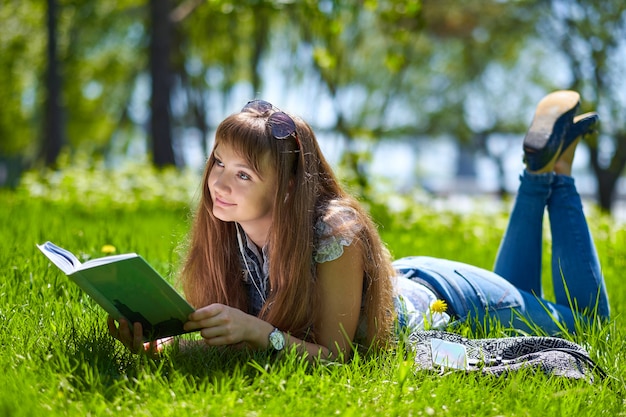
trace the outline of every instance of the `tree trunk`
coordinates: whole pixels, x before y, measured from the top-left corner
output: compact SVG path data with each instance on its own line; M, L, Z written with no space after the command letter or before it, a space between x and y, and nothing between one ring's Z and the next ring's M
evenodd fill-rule
M169 165L175 165L175 160L172 141L170 97L171 85L170 58L171 40L170 4L169 0L150 0L151 26L150 61L150 67L152 83L151 104L151 133L153 156L153 163L158 167L163 167Z
M619 177L606 170L601 171L596 173L598 190L597 195L597 199L599 206L601 210L607 213L611 213L612 205L614 199L614 195L617 181Z
M61 78L59 74L59 64L57 56L57 32L56 27L58 6L56 0L48 0L47 21L48 38L47 53L46 94L44 114L44 129L42 137L42 156L46 166L54 166L56 163L64 142L63 123L63 114L61 100Z
M615 133L614 141L616 148L608 167L604 168L600 165L600 159L597 141L592 142L589 147L592 168L596 176L598 188L597 197L600 208L607 213L611 213L618 181L622 172L626 166L626 133L622 132Z

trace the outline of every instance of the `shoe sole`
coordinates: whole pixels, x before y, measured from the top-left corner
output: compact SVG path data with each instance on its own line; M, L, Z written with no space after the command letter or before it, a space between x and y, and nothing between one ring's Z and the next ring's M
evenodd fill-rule
M554 92L544 97L537 106L533 120L529 129L524 139L524 150L530 152L536 152L540 151L545 147L549 140L556 124L559 123L559 119L576 110L580 102L580 96L577 92L567 90Z

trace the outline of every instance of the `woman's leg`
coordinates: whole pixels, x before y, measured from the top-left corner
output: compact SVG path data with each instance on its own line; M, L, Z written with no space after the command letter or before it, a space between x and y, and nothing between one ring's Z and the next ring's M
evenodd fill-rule
M519 289L540 296L542 295L541 276L542 254L542 226L545 207L550 196L554 174L550 173L538 174L532 174L525 170L520 177L520 186L512 210L507 228L500 245L494 267L494 272L503 277Z
M599 120L598 116L594 111L576 117L569 135L570 140L566 142L565 148L555 163L554 170L556 174L552 194L548 200L548 208L552 233L553 248L552 261L552 276L557 304L583 312L593 317L595 312L601 318L609 318L609 303L596 251L584 214L581 199L576 189L574 180L571 176L572 167L576 148L582 137L596 132L596 126Z
M567 134L571 129L575 112L579 105L580 97L578 93L571 91L558 91L549 94L542 99L537 106L533 120L524 140L523 146L526 169L520 177L520 187L510 217L508 226L500 246L494 267L495 272L506 279L519 289L538 296L542 295L541 275L542 263L542 228L544 211L551 192L551 185L554 179L553 167L562 151Z
M583 312L591 314L597 311L598 317L609 318L609 304L595 246L586 222L580 197L576 189L574 179L570 176L556 175L552 188L552 193L548 201L548 209L552 234L552 272L556 303Z
M393 263L399 274L422 283L433 290L436 296L446 301L449 308L447 312L454 319L462 321L470 318L473 325L481 324L487 330L492 319L499 321L505 328L530 333L556 335L567 329L572 331L576 328L574 314L569 307L555 304L524 291L519 290L507 280L490 271L463 263L442 259L418 256L399 259Z

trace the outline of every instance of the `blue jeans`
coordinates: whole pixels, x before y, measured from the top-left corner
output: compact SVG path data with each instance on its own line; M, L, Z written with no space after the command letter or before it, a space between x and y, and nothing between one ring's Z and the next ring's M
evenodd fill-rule
M501 243L493 272L454 261L425 257L409 257L394 261L394 268L430 286L448 302L451 312L460 320L470 316L482 322L488 316L497 319L505 325L523 331L532 331L534 326L538 326L548 334L557 334L562 330L561 326L571 331L577 318L587 319L595 317L609 319L609 303L595 247L584 216L581 199L576 190L573 178L552 173L542 174L531 174L526 171L520 176L520 185L507 228ZM541 282L542 244L542 229L544 210L547 205L552 237L552 279L556 301L552 302L544 300Z

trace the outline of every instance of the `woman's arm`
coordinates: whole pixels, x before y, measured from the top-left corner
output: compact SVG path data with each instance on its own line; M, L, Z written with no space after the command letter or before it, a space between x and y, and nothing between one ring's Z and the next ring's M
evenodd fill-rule
M335 355L341 353L349 355L351 347L359 322L361 307L364 276L364 269L361 250L361 245L355 242L345 247L342 255L333 261L317 264L317 280L320 308L315 325L315 330L317 342L326 347Z
M317 282L320 300L320 308L315 325L315 331L318 345L285 334L287 348L294 345L303 352L307 352L311 358L337 359L342 353L346 358L351 354L350 347L358 326L361 304L364 271L362 263L361 248L357 243L344 248L344 253L338 259L317 265ZM213 304L197 310L189 316L189 321L185 325L185 330L199 330L208 345L227 345L245 342L257 349L269 349L269 335L274 329L273 325L254 316L245 313L240 310L220 304Z
M303 353L307 353L310 358L336 359L341 357L348 358L351 353L351 345L357 329L360 314L364 272L360 245L354 243L343 248L344 252L340 257L332 261L317 264L317 287L320 301L315 328L317 343L307 342L284 333L287 348L294 346ZM270 349L269 334L276 328L271 324L235 308L220 304L211 304L197 310L189 316L189 320L185 325L185 330L199 330L206 343L211 346L232 345L244 342L256 349ZM132 329L130 324L122 319L117 327L114 320L109 317L108 324L110 334L119 340L134 353L144 350L154 354L159 350L159 345L155 342L148 344L142 342L140 323L134 323Z

